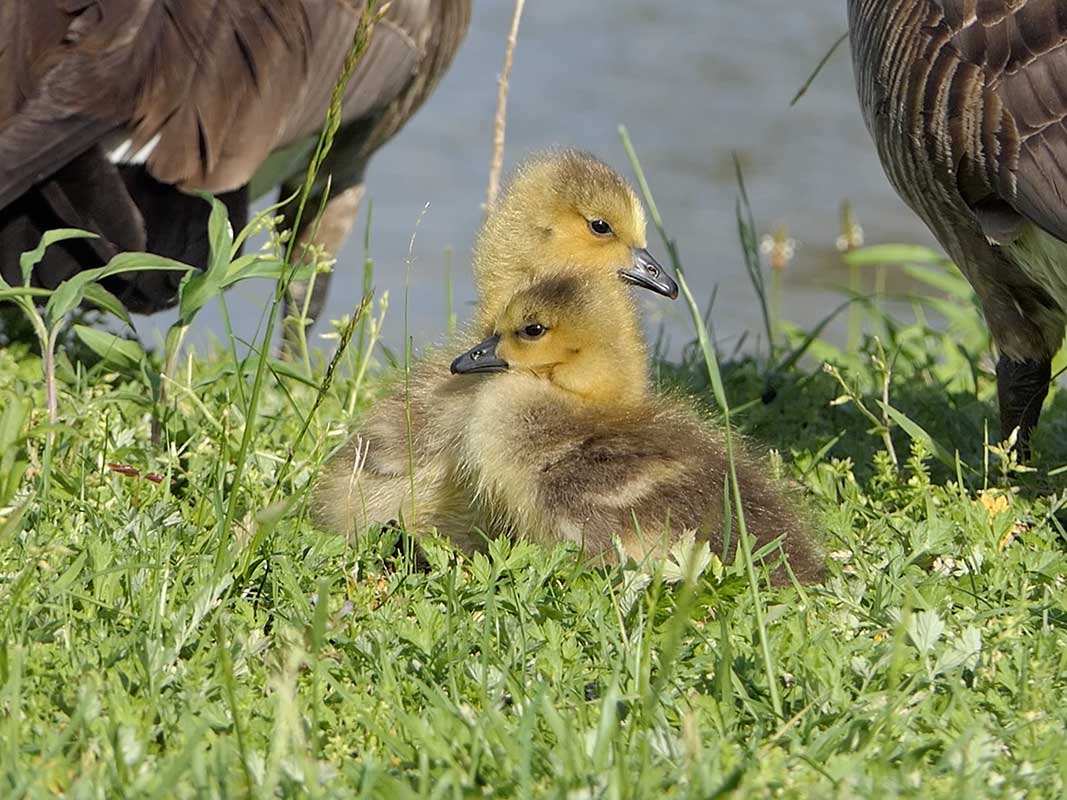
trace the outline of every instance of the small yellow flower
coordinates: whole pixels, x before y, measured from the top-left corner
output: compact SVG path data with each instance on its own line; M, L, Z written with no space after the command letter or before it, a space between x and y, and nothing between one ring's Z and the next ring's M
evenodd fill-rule
M1010 508L1010 497L1005 493L993 490L985 490L979 493L978 500L986 509L989 515L991 521L999 514L1006 511Z

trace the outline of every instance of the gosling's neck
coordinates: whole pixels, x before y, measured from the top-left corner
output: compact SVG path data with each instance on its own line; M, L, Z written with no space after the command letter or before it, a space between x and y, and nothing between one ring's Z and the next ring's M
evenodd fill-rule
M476 242L473 261L478 293L478 304L476 312L476 324L482 331L488 331L515 292L527 286L537 274L539 265L530 255L530 251L543 250L550 237L550 230L536 233L523 227L530 224L506 207L492 213L487 220ZM527 241L532 237L540 237L538 242ZM554 267L562 265L550 264Z
M616 331L610 342L605 342L602 351L572 366L556 369L549 380L557 390L576 406L599 413L610 414L624 414L646 406L651 392L647 349L636 325L628 332L624 321L620 320L620 326L624 328L623 335Z

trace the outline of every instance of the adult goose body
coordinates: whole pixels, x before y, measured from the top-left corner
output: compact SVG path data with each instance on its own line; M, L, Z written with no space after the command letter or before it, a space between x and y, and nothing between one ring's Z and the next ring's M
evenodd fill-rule
M1018 428L1023 452L1049 387L1051 358L1062 342L1067 311L1067 23L1067 3L1062 0L848 0L849 28L857 86L863 113L889 180L906 203L920 216L975 289L998 352L997 381L1003 438Z
M216 192L229 208L236 228L246 217L250 194L280 184L284 195L296 187L328 108L335 82L354 40L367 0L5 0L0 6L0 269L8 281L18 277L18 254L35 246L43 229L75 226L100 234L100 240L55 246L34 274L38 284L50 287L121 250L148 250L202 266L207 260L206 204L190 192ZM434 87L460 45L469 21L470 0L391 0L384 8L343 95L341 130L323 173L332 175L332 193L315 241L333 253L340 246L355 216L368 157L406 122ZM179 273L146 273L124 278L111 288L134 310L148 312L172 305Z

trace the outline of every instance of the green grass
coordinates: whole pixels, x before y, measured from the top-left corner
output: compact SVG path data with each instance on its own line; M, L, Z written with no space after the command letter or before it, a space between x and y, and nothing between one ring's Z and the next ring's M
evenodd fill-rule
M368 212L363 303L335 327L339 353L328 363L300 343L296 364L258 357L270 350L273 314L244 362L228 329L228 346L202 357L182 351L178 335L161 356L82 326L66 331L77 298L54 304L45 341L64 339L53 364L28 346L40 323L0 329L0 792L3 796L418 797L1056 797L1067 791L1067 590L1067 394L1052 392L1029 469L1010 462L994 441L995 394L988 340L965 282L923 248L883 246L849 253L849 274L900 267L928 287L910 323L886 317L880 299L853 298L850 328L868 331L861 347L844 350L765 314L769 352L718 365L714 339L691 296L695 335L677 363L658 361L657 381L692 392L771 453L771 463L803 486L830 558L830 578L806 589L771 589L742 546L736 564L682 552L652 572L630 563L599 572L582 566L575 551L496 541L485 556L466 557L439 540L423 540L418 561L409 536L374 530L352 543L311 528L302 494L358 409L370 405L390 374L371 354L403 367L411 357L390 355L378 341L388 298L371 303ZM240 257L221 217L214 215L211 268L182 285L185 326L215 289L253 272L278 277L275 308L294 273L292 244L274 232L264 252ZM753 216L743 192L736 212L745 268L760 299L766 294ZM638 179L671 260L681 265L638 166ZM56 424L50 424L42 373L56 378ZM926 324L930 310L946 321L947 331Z
M354 392L357 407L370 401L383 374L357 354L342 359L316 413L308 420L326 365L316 363L311 383L265 370L253 430L246 429L250 375L239 379L228 351L182 362L157 446L142 379L90 354L58 360L59 419L48 464L42 461L48 429L39 357L18 343L0 351L0 467L17 478L0 483L0 788L4 796L202 796L424 797L513 796L603 797L1055 797L1067 790L1067 606L1064 520L1067 400L1055 393L1037 439L1036 472L1014 473L985 447L985 420L995 421L994 391L979 322L962 312L948 334L870 314L864 350L844 355L818 339L808 352L835 362L852 396L812 358L781 370L754 356L721 367L734 423L752 438L778 450L783 470L806 487L831 558L830 579L803 591L769 588L762 574L754 595L743 564L709 563L696 581L666 582L694 571L684 562L649 576L631 564L602 572L584 568L572 552L497 542L487 557L466 558L439 541L425 547L429 570L419 571L395 532L370 532L353 545L310 528L298 494L336 442ZM659 378L714 401L702 350L694 345L677 364L660 363ZM890 365L889 404L961 463L943 464L891 419L881 432L856 404L883 420L884 355ZM298 498L288 515L256 524L275 491ZM245 471L235 498L233 464Z

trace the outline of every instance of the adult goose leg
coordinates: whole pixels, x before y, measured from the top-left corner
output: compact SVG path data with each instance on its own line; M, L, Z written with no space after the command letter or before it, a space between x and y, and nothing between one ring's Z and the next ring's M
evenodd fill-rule
M1001 441L1007 440L1018 427L1018 447L1020 457L1025 459L1030 456L1029 437L1038 420L1043 403L1048 393L1051 375L1051 360L1032 360L1016 361L1003 355L996 364L997 385L1001 422Z
M887 176L899 195L923 220L972 285L980 300L1000 358L997 373L1003 435L1019 428L1018 448L1023 455L1048 390L1051 358L1062 342L1067 312L1067 125L1067 3L1057 0L848 0L850 40L860 105Z
M294 258L299 262L313 258L312 249L321 249L327 258L335 258L353 227L365 189L361 176L358 182L332 193L320 216L316 214L322 201L322 193L313 193L308 199L293 250ZM283 314L284 325L281 349L283 356L292 357L299 351L300 336L298 328L305 313L309 325L318 320L326 301L332 276L332 272L323 272L315 277L313 292L309 282L301 281L292 282L284 299ZM295 216L296 205L294 200L286 210L285 216L290 228ZM294 192L297 188L286 184L282 190L282 194ZM311 291L310 302L307 294Z

